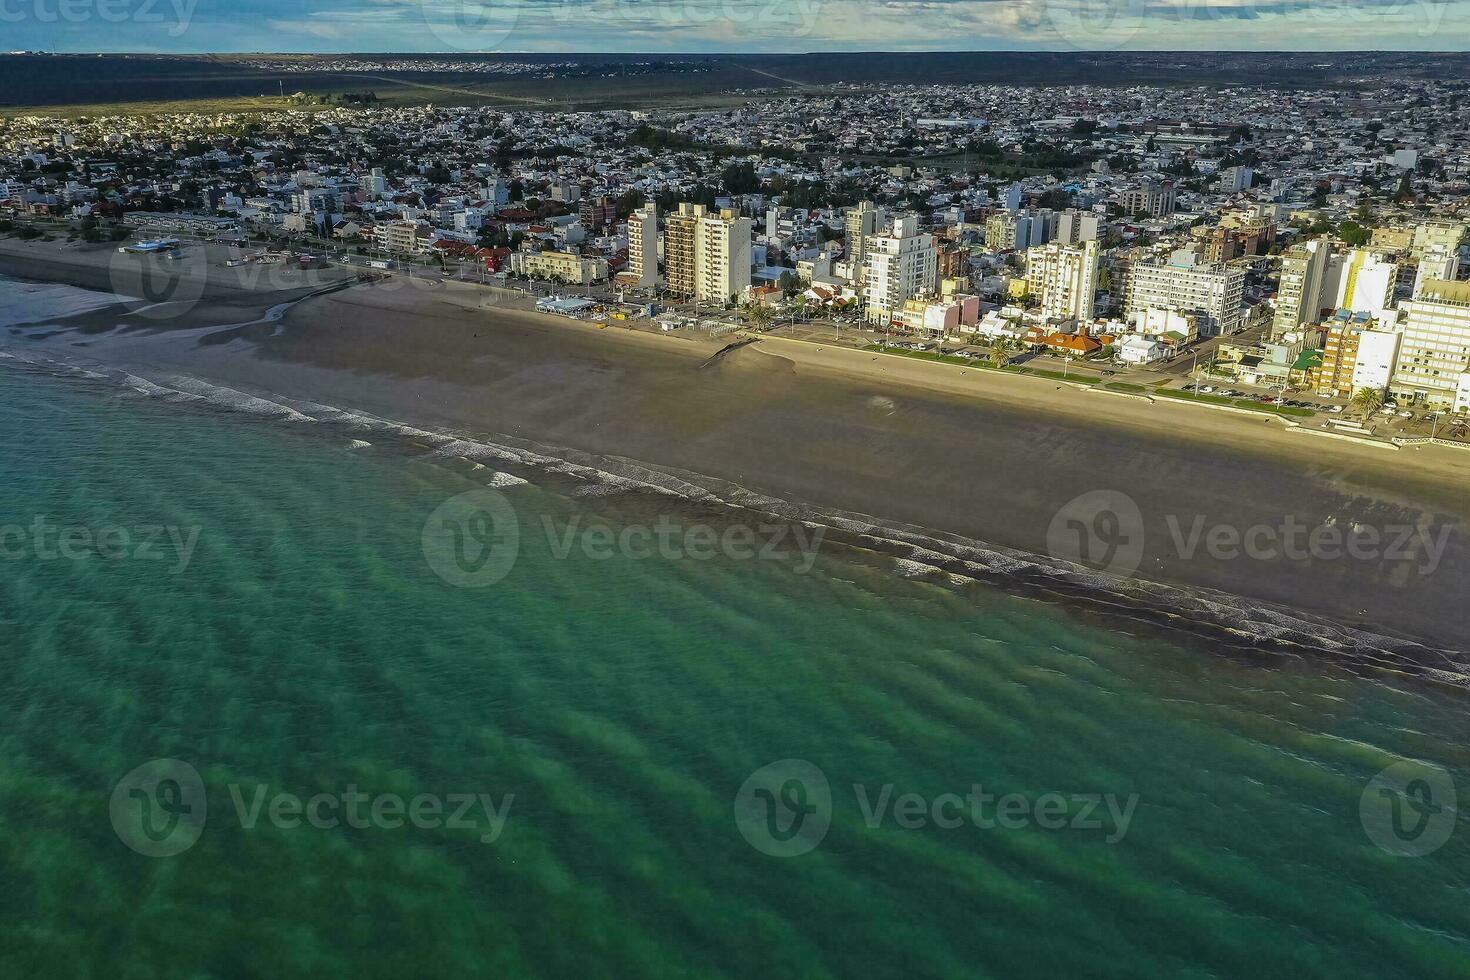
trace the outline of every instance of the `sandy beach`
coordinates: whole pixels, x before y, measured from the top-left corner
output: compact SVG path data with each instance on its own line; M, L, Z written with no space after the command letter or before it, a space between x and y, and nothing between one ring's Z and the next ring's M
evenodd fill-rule
M3 346L89 359L139 372L179 373L261 395L305 399L420 425L571 450L735 485L755 493L1036 554L1057 551L1058 513L1086 493L1123 494L1137 509L1142 539L1127 542L1136 576L1147 581L1220 591L1329 618L1337 623L1457 650L1470 648L1463 600L1470 577L1470 453L1436 446L1396 451L1294 433L1279 420L1113 396L1056 383L769 336L715 358L728 341L687 334L663 335L542 316L478 286L385 281L305 299L274 322L256 322L267 308L299 299L327 282L227 281L210 270L198 299L177 316L147 317L121 304L51 323L9 328ZM107 289L109 257L97 253L62 264L3 242L0 274ZM1262 548L1291 539L1294 526L1372 532L1377 548Z

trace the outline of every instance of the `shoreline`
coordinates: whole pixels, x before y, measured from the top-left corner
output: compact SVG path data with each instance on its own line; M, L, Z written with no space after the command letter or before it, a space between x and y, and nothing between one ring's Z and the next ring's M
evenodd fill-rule
M478 290L450 285L411 291L362 286L300 302L277 323L234 328L219 338L210 329L103 330L108 312L87 313L38 331L13 331L7 345L151 372L176 372L251 393L336 406L502 445L554 446L671 479L723 485L762 499L867 519L876 527L922 529L935 540L1007 554L1047 557L1047 527L1069 499L1090 491L1122 489L1139 503L1149 540L1136 575L1169 588L1238 597L1246 606L1303 612L1344 628L1451 650L1467 649L1459 608L1470 563L1463 527L1470 514L1470 455L1438 447L1397 450L1302 438L1266 416L1246 418L1220 412L1189 412L1127 398L1101 399L1059 384L769 336L709 361L727 343L588 324L524 310L470 306ZM1448 530L1448 542L1432 574L1413 577L1402 567L1350 561L1293 563L1171 555L1170 515L1204 515L1208 521L1246 528L1294 516L1305 522L1404 523ZM88 337L84 351L67 350L79 333Z

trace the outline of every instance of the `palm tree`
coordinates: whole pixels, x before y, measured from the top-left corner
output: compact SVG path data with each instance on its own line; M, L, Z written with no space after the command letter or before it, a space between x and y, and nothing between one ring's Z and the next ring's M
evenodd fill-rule
M742 309L745 318L751 327L758 331L763 331L771 324L773 317L773 313L771 309L763 305L757 304L749 304Z
M1351 404L1361 412L1362 416L1366 419L1381 408L1384 399L1381 391L1366 387L1361 389L1353 396Z
M990 349L990 357L994 365L998 367L1003 367L1009 361L1004 342L997 338Z

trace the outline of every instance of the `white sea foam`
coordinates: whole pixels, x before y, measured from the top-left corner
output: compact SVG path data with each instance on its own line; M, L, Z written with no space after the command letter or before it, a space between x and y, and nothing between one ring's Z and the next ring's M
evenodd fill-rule
M63 284L33 282L0 276L0 295L4 295L0 307L0 328L30 323L41 324L112 306L124 301L125 297Z
M1278 648L1304 647L1346 654L1374 666L1419 674L1463 686L1470 686L1463 664L1468 655L1458 651L1431 651L1418 645L1216 591L1167 585L1105 574L1042 555L1026 553L951 534L780 499L716 479L651 466L635 461L510 440L495 442L442 433L331 406L283 398L266 398L184 377L169 377L162 384L120 371L107 375L44 357L20 355L10 349L0 353L8 361L40 366L54 373L118 384L153 398L202 400L223 409L294 422L313 421L338 425L363 433L377 433L429 447L424 459L464 459L497 470L488 485L507 488L528 482L503 470L506 466L564 475L587 483L573 495L597 496L634 490L705 503L720 503L848 536L850 545L888 554L900 576L919 577L938 572L955 585L1000 578L1054 593L1092 597L1106 607L1170 621L1184 628L1207 628L1250 644ZM353 448L364 448L372 444L355 438ZM844 544L829 533L828 542Z

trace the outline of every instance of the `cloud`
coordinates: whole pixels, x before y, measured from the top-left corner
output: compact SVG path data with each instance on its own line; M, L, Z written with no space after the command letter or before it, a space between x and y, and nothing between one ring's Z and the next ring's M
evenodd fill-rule
M291 51L349 52L354 51L733 51L1085 49L1179 50L1260 49L1355 50L1365 48L1459 50L1470 47L1470 0L964 0L201 0L187 34L168 38L157 25L87 21L66 26L65 34L38 24L17 24L20 46L33 36L37 46L60 50Z

